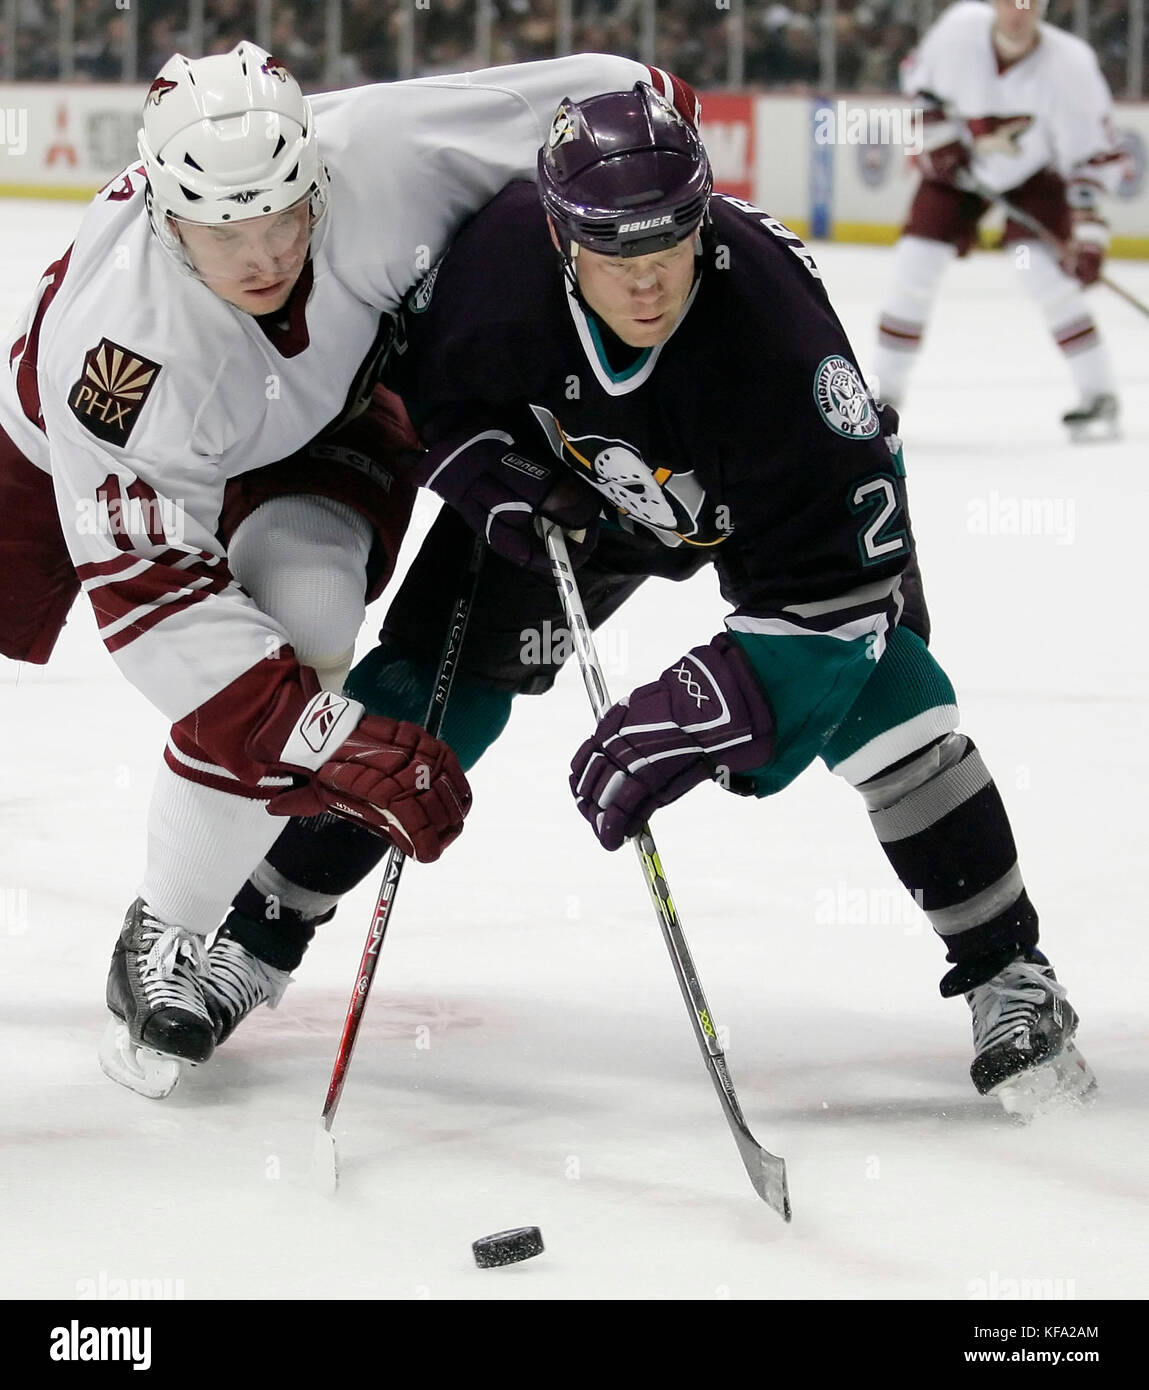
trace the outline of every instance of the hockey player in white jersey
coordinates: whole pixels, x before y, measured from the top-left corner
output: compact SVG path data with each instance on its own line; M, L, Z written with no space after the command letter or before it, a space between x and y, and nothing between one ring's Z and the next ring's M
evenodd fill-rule
M304 98L281 62L247 42L225 55L166 63L145 100L140 160L97 195L71 248L50 267L5 352L0 375L0 537L8 562L0 592L0 651L14 659L46 662L79 587L88 590L103 639L123 673L174 723L149 810L147 870L113 956L107 996L114 1019L100 1057L110 1075L149 1094L165 1094L178 1077L178 1060L207 1061L238 991L274 997L286 980L251 968L241 951L218 941L221 969L209 971L205 939L290 815L337 811L391 836L411 855L430 862L460 833L470 794L453 753L416 726L376 719L339 693L365 606L390 573L414 495L401 470L405 432L374 388L402 296L440 255L457 226L510 180L529 176L554 105L571 89L584 94L662 75L627 59L592 55Z
M968 253L990 204L978 189L1002 196L1047 228L1065 248L1060 257L1014 221L1006 223L1006 241L1029 243L1028 255L1013 262L1065 358L1080 399L1062 418L1074 439L1114 434L1119 410L1114 370L1083 291L1099 277L1110 237L1100 198L1116 191L1124 166L1114 127L1111 97L1092 50L1080 39L1040 20L1046 0L961 0L944 12L902 67L903 89L924 106L925 148L916 159L922 179L894 255L891 287L882 306L874 368L881 397L900 406L943 275L954 259Z

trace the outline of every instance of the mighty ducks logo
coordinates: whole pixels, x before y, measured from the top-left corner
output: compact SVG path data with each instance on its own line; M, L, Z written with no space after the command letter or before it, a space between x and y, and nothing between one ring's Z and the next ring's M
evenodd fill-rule
M719 544L730 533L703 521L705 493L692 472L676 472L666 466L650 466L635 447L621 439L591 435L569 436L552 413L543 406L530 407L543 430L555 455L584 476L628 522L645 526L667 546Z
M863 439L872 437L879 432L879 421L872 399L855 366L846 357L832 356L824 359L816 370L814 386L815 400L829 428L846 437Z
M559 106L552 123L547 139L547 148L552 151L564 144L574 140L579 132L579 114L564 102Z

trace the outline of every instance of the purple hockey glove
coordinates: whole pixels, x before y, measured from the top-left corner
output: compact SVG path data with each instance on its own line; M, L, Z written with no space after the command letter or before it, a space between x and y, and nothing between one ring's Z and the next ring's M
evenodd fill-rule
M725 633L707 645L692 649L654 682L640 687L605 713L593 736L582 745L572 761L571 788L579 808L606 849L613 850L639 831L655 810L670 803L700 783L713 778L723 769L738 773L762 766L772 757L774 720L766 698L744 655Z
M498 429L477 432L461 442L458 433L435 444L415 469L415 481L430 488L460 514L473 531L484 536L491 548L515 564L549 576L550 562L537 520L554 521L567 532L570 558L576 568L587 559L597 539L597 518L602 502L597 492L560 463L540 462L519 452L508 434Z

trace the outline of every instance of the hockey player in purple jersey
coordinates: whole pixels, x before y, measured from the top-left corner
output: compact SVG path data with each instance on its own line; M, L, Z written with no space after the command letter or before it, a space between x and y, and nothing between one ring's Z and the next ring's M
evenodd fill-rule
M539 160L539 186L515 184L491 201L407 302L391 383L404 398L427 448L417 476L447 501L386 618L379 647L353 671L346 690L374 712L408 718L425 703L436 651L474 530L491 544L443 734L469 768L502 731L515 694L542 692L553 683L563 652L524 654L521 632L563 622L537 523L544 515L569 529L591 625L602 623L652 574L678 580L712 564L730 611L720 634L691 633L685 656L610 710L574 757L570 784L580 810L604 846L615 850L657 810L709 779L758 798L780 792L817 757L860 793L889 863L923 908L948 951L942 995L964 995L973 1014L974 1086L1023 1111L1049 1090L1082 1094L1094 1079L1072 1043L1078 1020L1043 953L1002 799L972 740L960 733L954 688L928 650L928 621L917 572L896 414L872 401L810 253L790 230L759 209L713 192L709 164L695 130L648 86L561 105ZM293 968L315 926L379 858L377 845L353 826L290 828L238 898L227 931L283 970ZM259 920L272 896L278 920Z

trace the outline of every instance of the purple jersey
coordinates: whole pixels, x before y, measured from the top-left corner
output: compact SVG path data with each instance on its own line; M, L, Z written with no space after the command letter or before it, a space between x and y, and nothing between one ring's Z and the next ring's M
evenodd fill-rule
M389 382L402 394L432 453L459 451L468 439L497 428L525 458L559 457L602 494L604 520L633 536L637 564L656 574L665 547L705 548L732 611L725 625L744 645L775 702L784 683L802 687L797 702L828 735L862 686L902 610L901 577L912 550L896 415L874 404L810 253L792 232L760 210L727 196L712 197L695 284L673 333L656 348L628 349L584 305L565 279L533 185L517 183L498 196L463 230L450 251L406 301Z

